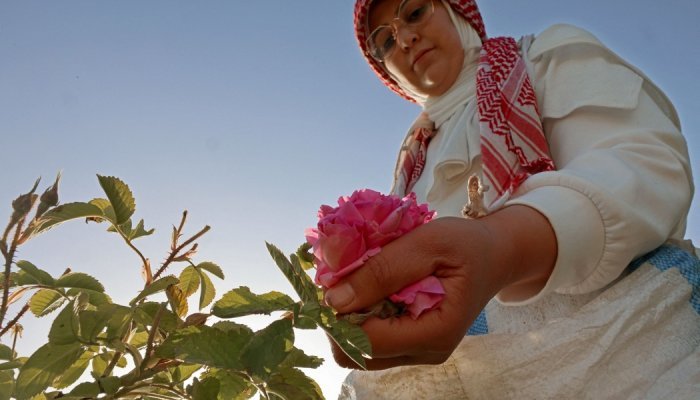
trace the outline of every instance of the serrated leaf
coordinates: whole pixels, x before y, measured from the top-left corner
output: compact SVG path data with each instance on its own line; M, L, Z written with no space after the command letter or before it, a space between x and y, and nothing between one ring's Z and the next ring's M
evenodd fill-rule
M41 217L30 225L29 229L32 237L33 236L43 232L61 223L71 220L81 218L106 218L100 208L90 203L75 202L60 205L48 211Z
M295 254L298 259L301 266L304 270L314 269L315 265L313 264L314 258L313 254L309 252L311 251L312 246L309 242L305 242L301 245L300 245Z
M120 305L105 304L98 306L98 310L103 311L111 315L107 324L106 335L107 340L119 339L122 338L129 326L131 321L131 309Z
M173 285L177 285L179 281L177 278L171 275L168 275L157 280L153 282L140 292L129 304L133 306L139 301L145 298L150 295L166 290L168 286Z
M128 220L133 214L135 210L135 200L128 186L118 178L109 176L104 176L98 175L98 180L106 195L114 211L116 218L116 224L120 225Z
M0 360L11 360L14 358L15 354L13 353L11 348L5 345L0 343Z
M242 286L227 293L213 305L212 314L221 318L232 318L254 314L269 314L274 311L286 310L295 303L290 297L282 293L273 291L265 294L259 295L252 293L248 287Z
M288 368L279 371L271 375L267 383L270 392L276 394L284 399L299 399L320 400L324 399L321 389L316 382L298 369Z
M287 319L282 319L273 322L263 329L257 332L243 350L240 357L248 372L258 377L266 377L277 368L282 361L286 358L293 347L294 339L294 334L291 321Z
M207 377L202 380L194 379L192 387L192 400L210 400L215 399L218 397L220 386L219 380L214 377Z
M147 302L138 306L134 314L134 318L136 321L144 326L152 326L154 320L161 306L161 303ZM171 332L177 327L178 321L178 317L173 313L170 310L164 309L160 319L159 328L167 332Z
M100 292L104 292L104 286L96 279L88 274L77 272L71 272L62 276L55 281L54 286L58 287L84 289Z
M21 260L16 262L17 267L30 276L35 280L35 283L43 285L52 286L55 281L53 277L48 273L40 269L28 261L24 260Z
M322 365L324 361L323 358L312 356L306 354L300 349L294 347L288 354L284 361L280 364L280 368L317 368Z
M238 332L227 332L207 326L192 326L172 332L156 350L156 355L161 358L178 359L185 362L238 370L244 369L240 359L240 352L252 337L243 335Z
M134 334L129 343L131 345L135 347L136 348L140 348L146 345L148 340L149 332L145 331L141 331Z
M181 319L186 316L188 312L188 306L187 299L184 295L181 289L176 285L170 285L166 290L166 294L172 309Z
M94 354L92 351L86 351L81 354L81 356L57 378L53 382L51 386L57 389L63 389L70 386L76 382L87 368L88 365Z
M114 223L116 222L116 216L113 209L111 204L108 199L100 198L94 198L88 203L96 206L101 209L104 217L108 220Z
M153 234L155 230L154 228L147 230L144 227L144 221L142 218L137 225L130 233L128 237L129 237L130 240L138 239L136 238L147 236Z
M47 343L35 351L20 370L17 380L15 391L16 398L28 398L46 389L54 380L54 379L62 374L79 359L83 352L81 345L77 343L65 345L55 345Z
M97 355L93 357L92 362L92 376L97 379L103 375L107 368L108 364L111 360L110 352L106 353L102 353Z
M200 276L197 270L192 266L187 266L181 273L179 277L179 282L178 286L182 291L184 296L188 297L195 293L199 289L200 283Z
M246 400L252 397L258 390L248 381L239 376L220 369L213 369L207 374L202 376L213 376L220 381L220 388L217 400Z
M0 400L11 400L11 394L13 393L15 384L14 375L12 371L0 371Z
M29 302L30 310L35 316L40 317L50 313L61 306L66 300L62 295L55 291L50 289L40 289L30 298Z
M171 369L171 374L173 379L173 383L179 383L183 382L188 379L196 372L203 368L201 364L183 364Z
M197 270L200 277L201 285L199 307L200 310L208 306L212 302L216 295L216 291L214 286L207 274L199 272L199 270Z
M359 366L363 369L366 369L365 356L371 356L371 343L363 330L358 326L350 323L344 320L337 320L332 309L328 307L322 307L321 312L321 319L318 324L325 330L328 335L341 349L347 355Z
M288 259L286 257L279 249L270 243L265 243L270 254L277 265L291 284L303 302L314 302L318 301L317 289L312 280L297 261L296 265ZM291 260L295 260L297 256L293 256Z
M56 345L65 345L78 342L79 326L78 318L74 308L74 302L67 304L54 320L52 324L48 335L49 343Z
M87 289L83 289L71 288L66 291L66 295L70 297L74 297L83 294L87 295L88 303L94 306L99 306L105 304L112 304L112 299L105 293L91 290Z
M98 396L100 392L100 389L98 384L94 382L84 382L76 386L69 394L69 396L73 396L83 398L83 397L94 398Z
M251 328L246 325L240 324L232 321L226 320L222 320L224 321L219 321L212 325L213 328L221 330L225 332L234 332L234 333L247 336L252 337L254 333Z
M222 269L216 264L212 262L202 262L197 265L196 268L205 270L211 273L221 279L225 279L224 276Z

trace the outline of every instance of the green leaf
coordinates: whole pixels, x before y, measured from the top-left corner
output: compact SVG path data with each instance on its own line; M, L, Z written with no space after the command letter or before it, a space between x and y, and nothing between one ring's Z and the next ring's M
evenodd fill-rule
M153 282L140 292L129 304L133 307L139 301L145 298L150 295L166 290L168 286L173 285L177 285L179 281L177 278L171 275L168 275L157 280Z
M121 386L120 378L113 376L107 376L109 377L100 378L99 381L100 386L104 389L105 393L110 395L116 393Z
M282 319L273 322L265 328L257 332L243 350L240 358L249 373L259 377L266 377L273 371L278 368L279 364L287 358L289 352L292 350L294 341L294 334L291 321L287 319Z
M314 259L314 255L310 251L312 247L311 243L305 242L301 245L300 245L295 254L298 259L301 266L304 270L314 269L316 267L313 263Z
M239 335L244 335L248 337L253 337L254 333L251 328L246 325L236 323L232 321L226 320L222 320L224 321L219 321L213 324L213 328L221 330L225 332L233 332Z
M200 381L196 378L193 382L193 387L192 396L193 400L210 400L215 399L218 397L220 386L219 380L213 377L208 377Z
M317 368L322 365L324 361L322 358L305 354L301 349L294 347L288 354L286 358L280 365L280 367L284 368L286 367L291 368L295 367L300 368Z
M35 351L20 370L16 385L15 392L16 397L21 398L25 398L30 397L46 389L54 380L54 379L62 374L82 356L83 350L80 344L76 343L64 345L55 345L47 343Z
M85 293L88 297L88 303L94 306L99 306L105 304L112 304L112 299L106 294L102 292L86 289L71 288L66 291L66 295L70 297L74 297Z
M74 302L70 302L58 315L53 322L48 335L49 343L56 345L64 345L78 342L79 326L78 317L74 307Z
M286 310L295 303L289 296L275 291L260 295L253 294L248 287L242 286L227 293L213 305L212 314L221 318L232 318L254 314L269 314L274 311Z
M289 261L283 253L276 247L270 243L266 243L269 252L278 267L287 278L303 302L317 302L318 300L317 288L311 279L301 266L297 261L296 265ZM296 255L291 258L296 260Z
M267 383L270 392L275 394L285 399L300 399L323 400L324 398L321 390L317 383L298 369L286 368L272 374Z
M88 365L94 354L93 352L88 350L83 352L80 357L57 378L53 382L51 386L57 389L63 389L70 386L76 382L87 368Z
M0 370L10 370L20 368L23 364L23 362L19 361L10 361L8 362L0 363Z
M81 218L105 218L105 216L100 208L90 203L74 202L76 203L69 203L58 206L48 211L41 217L37 221L32 223L28 229L32 232L32 236L43 232L61 223L71 220Z
M219 380L220 384L219 394L218 395L217 400L246 400L252 397L258 390L248 381L239 376L220 369L212 369L209 373L202 376L212 376Z
M61 294L54 290L48 289L39 290L30 298L29 303L30 309L35 316L40 317L50 313L61 306L66 299Z
M204 325L202 326L192 326L177 330L171 333L167 338L156 350L156 356L163 358L178 359L190 363L203 364L208 366L241 370L243 366L240 360L240 352L252 337L236 332L225 332L221 330Z
M371 343L363 330L358 326L350 323L344 320L337 320L332 309L328 307L322 307L320 325L328 334L335 343L354 361L362 368L366 370L366 365L364 356L371 356Z
M183 364L171 369L171 374L173 378L173 383L179 383L183 382L188 379L196 372L203 368L201 364Z
M138 306L134 314L134 318L136 321L144 326L152 326L156 315L161 306L161 303L147 302ZM167 332L173 331L177 326L178 322L178 318L175 314L164 308L160 321L159 327Z
M221 279L225 279L224 276L222 269L216 264L212 262L203 262L201 263L200 263L196 266L198 269L202 269L207 271L211 273Z
M0 343L0 360L10 360L14 359L15 355L10 347L7 346Z
M10 400L13 392L15 383L14 378L14 373L11 371L0 371L0 400Z
M98 384L94 382L84 382L76 386L69 394L69 396L84 397L94 398L98 396L100 392L100 389Z
M176 285L170 285L166 290L166 294L172 309L181 319L186 316L188 312L188 304L187 299L181 289Z
M104 293L104 286L96 279L88 274L77 272L71 272L64 275L57 279L54 284L56 287L71 288L86 289Z
M212 302L216 295L216 291L214 286L210 278L205 273L201 273L198 269L197 271L200 277L201 285L199 308L200 310L207 306Z
M137 238L150 235L154 233L155 229L153 228L147 231L144 227L144 221L142 218L137 225L130 233L128 237L129 237L130 240L138 239Z
M188 297L195 293L198 289L200 285L200 277L198 271L192 266L187 266L181 273L179 277L179 283L178 285L182 291L184 296Z
M107 313L111 316L107 324L106 336L106 340L121 339L128 328L131 321L131 309L120 305L105 304L97 307L99 311Z
M88 203L96 206L101 209L103 214L106 219L116 224L116 216L113 209L111 204L108 199L100 198L94 198Z
M21 260L16 262L17 267L34 279L34 283L42 285L53 286L55 281L53 277L48 273L38 268L30 262L23 260Z
M114 177L97 175L99 182L111 204L116 217L116 224L120 225L128 220L133 214L135 210L135 200L128 186L118 178Z

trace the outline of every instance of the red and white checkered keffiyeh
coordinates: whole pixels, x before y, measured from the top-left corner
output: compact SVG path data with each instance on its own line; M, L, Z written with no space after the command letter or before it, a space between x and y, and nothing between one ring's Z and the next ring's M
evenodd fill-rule
M524 62L520 56L517 42L512 38L487 38L481 15L474 0L444 0L447 4L473 28L482 40L482 46L476 78L476 93L480 125L483 181L491 189L485 192L485 205L491 209L499 208L529 175L555 169L543 132L534 89L529 79ZM412 136L402 149L398 168L396 188L404 194L410 192L422 172L429 142L434 133L419 122ZM410 101L416 101L408 92L404 91L379 63L370 56L366 47L368 13L372 0L356 0L354 19L356 37L363 54L373 70L387 87Z

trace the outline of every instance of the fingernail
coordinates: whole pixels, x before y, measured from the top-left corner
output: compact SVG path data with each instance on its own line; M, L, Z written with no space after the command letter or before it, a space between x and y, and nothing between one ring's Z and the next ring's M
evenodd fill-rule
M341 308L351 303L355 297L355 293L351 286L347 283L343 283L326 291L325 298L326 303L336 309Z

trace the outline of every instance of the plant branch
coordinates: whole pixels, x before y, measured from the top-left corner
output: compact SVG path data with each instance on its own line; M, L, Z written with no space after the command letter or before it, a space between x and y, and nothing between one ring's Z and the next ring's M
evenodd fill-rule
M116 351L110 362L105 369L105 370L101 376L102 378L109 376L112 372L116 366L120 358L122 357L123 353L120 351Z
M6 325L8 326L3 327L1 331L0 332L0 337L1 337L14 326L14 325L18 323L19 319L29 310L29 305L27 302L22 308L16 316Z
M173 249L168 256L166 260L159 269L153 277L153 280L156 280L175 259L179 253L181 251L190 244L197 240L211 229L207 224L204 228L187 240ZM184 222L184 215L183 220Z
M16 226L15 233L9 249L5 257L5 264L3 288L2 304L0 306L0 326L2 328L8 305L9 293L10 279L11 267L17 247L17 243L25 220L23 217ZM4 238L3 243L6 243L6 238Z
M145 355L144 360L141 365L140 371L143 371L147 364L147 362L151 357L153 350L153 343L155 339L155 335L158 329L160 321L164 312L165 308L165 303L162 303L156 314L154 318L153 324L149 333Z

